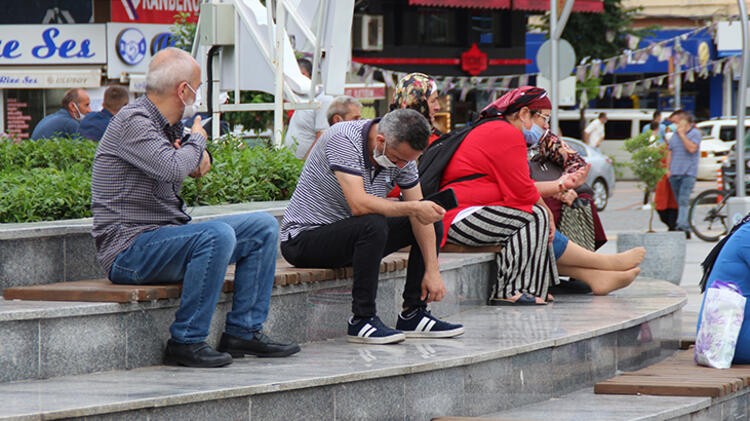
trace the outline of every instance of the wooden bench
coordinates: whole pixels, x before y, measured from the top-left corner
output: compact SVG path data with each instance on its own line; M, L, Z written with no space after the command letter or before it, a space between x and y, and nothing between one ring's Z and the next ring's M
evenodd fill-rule
M179 298L181 293L181 283L171 283L151 285L119 285L111 283L108 279L93 279L89 280L65 282L28 286L11 287L4 290L3 295L5 300L65 301L108 302L127 303ZM298 268L294 267L281 258L277 263L274 285L279 287L330 280L351 278L353 274L352 267L332 269ZM391 254L381 261L380 273L393 272L406 269L408 258L400 254ZM234 266L228 268L223 292L233 292Z
M670 358L653 365L634 372L627 372L610 379L597 383L594 388L594 392L598 394L639 394L669 396L702 396L715 398L736 392L750 385L750 365L734 365L729 369L715 369L697 365L693 360L694 350L680 351Z
M487 246L475 247L471 246L461 245L450 243L446 243L441 249L441 253L498 253L502 250L502 246L498 245L492 246Z

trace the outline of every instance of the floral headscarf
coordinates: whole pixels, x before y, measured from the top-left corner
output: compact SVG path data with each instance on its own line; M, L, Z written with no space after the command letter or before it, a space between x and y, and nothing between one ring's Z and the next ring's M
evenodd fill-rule
M397 84L392 101L390 105L390 110L405 108L413 109L421 113L427 120L431 122L428 100L432 93L437 91L437 86L434 79L422 73L411 73L402 78Z
M480 118L491 117L501 115L509 115L520 110L524 107L528 107L532 111L551 108L551 102L547 92L541 88L530 86L523 86L512 90L505 94L483 109L480 114Z

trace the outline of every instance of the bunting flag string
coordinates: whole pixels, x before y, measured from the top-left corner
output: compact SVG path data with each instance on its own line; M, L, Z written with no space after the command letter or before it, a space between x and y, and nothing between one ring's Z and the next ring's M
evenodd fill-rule
M613 73L632 62L642 63L652 56L661 61L672 60L676 68L673 72L639 80L603 85L599 86L598 98L602 98L609 94L618 98L624 95L629 96L641 89L649 90L653 86L663 87L665 79L669 80L668 86L672 87L675 79L679 77L686 82L693 82L698 78L704 79L713 76L737 74L741 63L737 57L732 56L701 63L697 56L682 48L682 41L705 30L715 39L716 33L716 23L710 23L704 26L681 34L669 39L651 43L639 49L635 49L643 39L631 35L627 36L626 41L629 49L617 56L602 59L584 60L575 69L575 77L579 82ZM483 90L494 96L501 95L514 87L528 84L529 78L538 73L480 77L448 76L434 76L440 92L445 93L455 89L459 90L461 99L465 99L471 90ZM367 85L372 83L376 72L380 73L386 85L391 88L408 73L382 69L374 66L353 62L351 66L352 72L361 75ZM585 94L581 94L581 99L590 99ZM580 91L585 92L585 87L577 86Z

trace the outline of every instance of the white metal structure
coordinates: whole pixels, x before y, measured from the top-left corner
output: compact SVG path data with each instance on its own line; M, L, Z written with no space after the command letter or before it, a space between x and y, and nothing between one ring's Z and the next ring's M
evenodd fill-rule
M208 92L213 121L212 134L216 138L219 134L220 113L228 111L274 111L273 143L277 146L281 144L283 129L283 111L291 109L315 108L315 88L320 82L327 93L334 95L343 94L346 73L349 68L351 45L351 27L355 0L266 0L266 7L257 0L211 0L202 4L193 54L202 66L205 88ZM297 65L292 39L300 50L312 55L313 68L312 81L303 76ZM240 90L264 91L274 95L274 103L241 104ZM218 104L220 91L234 91L234 104ZM320 65L324 53L326 58Z

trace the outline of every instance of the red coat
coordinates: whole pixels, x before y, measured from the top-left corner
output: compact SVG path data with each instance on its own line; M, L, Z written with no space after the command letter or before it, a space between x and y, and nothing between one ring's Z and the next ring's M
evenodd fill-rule
M458 208L448 211L444 219L444 236L441 244L445 244L449 228L455 217L460 211L472 206L499 206L508 207L531 213L533 205L539 200L540 196L530 176L527 155L527 148L522 133L504 119L485 123L471 130L462 143L445 169L440 186L454 188L459 204ZM452 180L475 174L486 174L476 179L446 184Z

